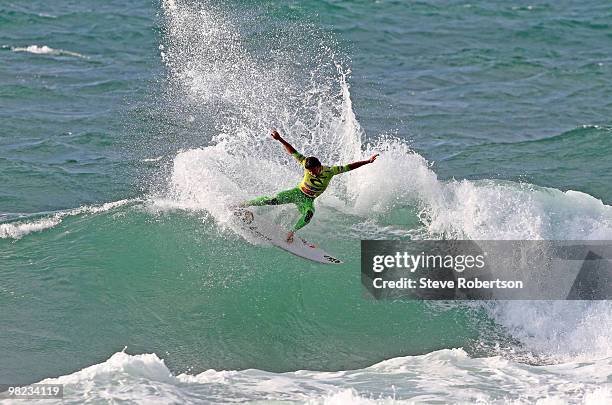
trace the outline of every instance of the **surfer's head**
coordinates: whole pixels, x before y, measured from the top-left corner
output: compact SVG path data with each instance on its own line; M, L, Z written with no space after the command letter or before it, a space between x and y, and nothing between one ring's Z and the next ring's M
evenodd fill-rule
M304 166L308 171L315 175L321 174L320 173L322 168L321 163L318 159L318 158L312 156L306 158Z

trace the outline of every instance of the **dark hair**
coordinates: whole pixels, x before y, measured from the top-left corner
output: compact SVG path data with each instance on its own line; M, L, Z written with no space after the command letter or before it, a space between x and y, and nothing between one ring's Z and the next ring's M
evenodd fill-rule
M321 162L315 157L311 157L313 156L306 158L305 164L305 168L309 170L317 167L321 166Z

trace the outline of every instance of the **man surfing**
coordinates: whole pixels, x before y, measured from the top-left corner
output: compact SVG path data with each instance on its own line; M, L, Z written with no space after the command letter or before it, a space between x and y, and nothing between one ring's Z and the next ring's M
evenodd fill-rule
M280 136L276 129L271 129L271 136L282 144L288 153L294 157L304 168L304 177L297 187L287 190L279 192L276 196L272 197L263 196L245 202L239 205L242 207L287 204L292 203L296 205L301 215L297 222L287 235L286 239L288 243L292 243L295 232L309 223L315 213L314 202L325 190L333 176L353 170L370 163L374 162L379 154L372 155L368 160L359 161L342 166L322 166L320 161L315 157L306 157L301 154Z

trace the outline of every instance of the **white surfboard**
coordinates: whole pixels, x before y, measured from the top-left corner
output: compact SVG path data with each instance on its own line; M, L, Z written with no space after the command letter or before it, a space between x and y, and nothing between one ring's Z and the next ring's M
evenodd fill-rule
M339 264L343 262L329 254L322 249L300 237L296 235L292 243L286 242L286 236L287 232L276 225L267 221L263 218L244 208L237 208L232 211L236 218L236 222L244 229L257 238L268 242L275 246L300 257L320 263L327 264Z

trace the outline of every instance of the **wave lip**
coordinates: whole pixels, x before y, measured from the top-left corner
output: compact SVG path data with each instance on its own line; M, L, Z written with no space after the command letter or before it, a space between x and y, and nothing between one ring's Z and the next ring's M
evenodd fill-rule
M40 232L54 227L60 224L65 217L83 214L94 214L107 211L112 209L139 200L133 199L124 199L119 201L110 202L99 205L82 206L77 208L56 212L51 215L31 221L18 221L6 223L0 223L0 239L20 239L24 236L34 232Z
M0 239L12 238L13 239L19 239L25 235L35 232L39 232L57 226L61 221L61 217L57 215L52 216L54 217L40 219L35 221L27 222L0 224Z
M23 52L42 55L66 56L79 57L77 58L89 59L89 57L85 55L79 53L61 49L52 48L46 45L38 46L40 45L31 45L24 47L10 47L10 50L14 52Z

